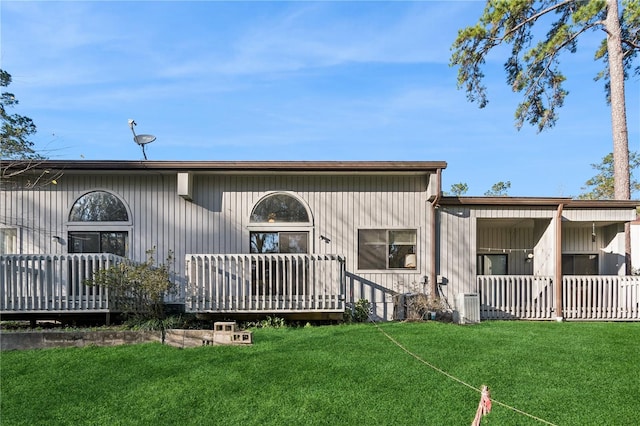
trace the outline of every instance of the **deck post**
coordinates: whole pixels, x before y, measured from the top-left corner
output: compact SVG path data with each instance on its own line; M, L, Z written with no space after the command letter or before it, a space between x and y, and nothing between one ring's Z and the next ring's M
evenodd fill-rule
M563 321L563 286L562 263L562 214L564 205L559 203L557 210L555 228L555 276L554 274L555 287L556 321L561 322Z

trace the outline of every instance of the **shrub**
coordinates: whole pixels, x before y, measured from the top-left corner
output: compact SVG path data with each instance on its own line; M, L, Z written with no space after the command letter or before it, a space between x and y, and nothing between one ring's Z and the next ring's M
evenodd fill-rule
M169 252L164 264L157 264L155 257L155 248L146 251L147 259L142 263L136 263L129 260L94 273L93 279L85 283L88 285L103 286L111 290L116 296L118 300L118 309L125 313L140 316L139 322L143 323L145 319L156 323L160 328L164 329L162 322L165 318L164 296L173 289L174 285L171 279L171 271L170 266L173 261L173 253Z
M287 326L286 322L283 318L277 317L267 316L266 319L259 321L245 323L245 328L283 328Z
M352 307L348 307L345 313L345 320L348 322L365 322L369 320L371 312L371 306L370 302L366 299L360 299L354 303Z
M429 312L441 312L445 310L442 300L438 298L432 299L427 294L419 293L405 298L406 310L406 320L424 320L429 318Z

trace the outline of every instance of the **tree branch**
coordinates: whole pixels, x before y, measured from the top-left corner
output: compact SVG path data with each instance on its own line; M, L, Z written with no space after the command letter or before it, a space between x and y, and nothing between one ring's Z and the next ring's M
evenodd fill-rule
M538 74L539 75L532 79L534 83L529 86L539 85L539 82L549 69L552 63L553 58L556 57L560 50L564 48L574 40L581 34L592 28L598 24L594 23L581 29L580 31L574 33L564 42L550 53L544 56L540 62L545 64L542 72ZM525 97L529 97L532 89L530 89L525 92Z
M517 31L521 28L529 23L534 22L540 17L565 5L576 2L573 0L564 0L564 1L549 7L539 12L524 20L520 23L505 33L501 39L502 40L513 33Z
M637 43L627 39L622 39L621 41L629 46L633 49L637 49L640 50L640 43Z

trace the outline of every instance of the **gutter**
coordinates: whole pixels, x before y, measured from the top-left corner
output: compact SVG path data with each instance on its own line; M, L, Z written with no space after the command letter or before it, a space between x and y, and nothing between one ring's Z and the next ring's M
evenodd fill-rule
M214 173L243 173L250 172L263 173L267 172L282 173L328 173L351 174L363 173L416 174L430 174L447 166L446 162L440 161L127 161L105 160L98 161L88 160L43 160L32 163L32 168L39 170L46 169L63 169L67 171L143 171L153 170L168 172L186 171L191 172ZM24 162L10 161L2 165L8 168L24 166Z

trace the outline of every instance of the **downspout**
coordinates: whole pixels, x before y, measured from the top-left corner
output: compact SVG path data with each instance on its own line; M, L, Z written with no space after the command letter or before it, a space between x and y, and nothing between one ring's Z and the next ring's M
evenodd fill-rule
M437 293L437 276L436 272L437 264L438 247L437 240L437 219L436 214L439 207L439 201L441 197L441 176L442 170L438 168L436 173L437 185L437 191L435 196L431 201L431 219L430 228L431 244L430 251L431 253L428 280L431 300L435 300Z
M563 321L563 286L562 263L562 215L564 204L559 204L556 212L555 235L555 276L554 274L555 287L556 321L561 322Z

